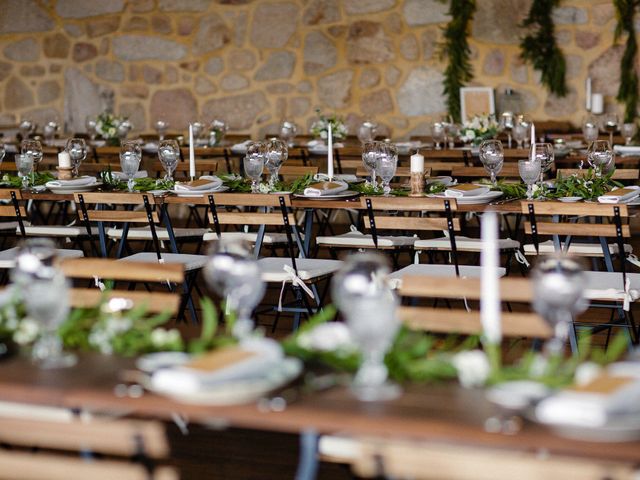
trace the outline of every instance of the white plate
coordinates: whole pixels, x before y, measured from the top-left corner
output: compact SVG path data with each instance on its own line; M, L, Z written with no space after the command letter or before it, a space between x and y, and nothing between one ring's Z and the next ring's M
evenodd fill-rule
M330 195L314 196L306 196L303 194L294 194L294 197L298 198L302 198L312 200L332 200L348 198L353 197L359 195L359 193L351 190L347 190L339 193L334 194Z
M224 185L208 190L187 191L183 190L168 190L177 196L182 197L201 197L208 194L213 193L218 193L226 191L230 188Z
M183 352L158 352L144 355L140 357L136 361L136 367L140 370L147 373L151 373L161 368L166 368L184 365L192 359L192 356Z
M620 442L635 441L640 439L640 415L636 412L629 414L620 414L615 416L607 422L607 424L601 427L587 427L572 425L553 424L537 421L546 425L554 431L557 435L567 438L582 441L605 442Z
M535 402L539 401L550 394L550 389L541 383L533 381L521 380L523 381L511 381L496 385L485 392L486 398L494 404L506 409L519 411L529 407Z
M296 378L302 372L303 364L299 359L288 357L279 362L276 367L270 369L265 377L258 379L252 378L216 384L214 388L193 393L158 391L154 391L182 403L197 405L219 406L251 403L268 393L285 385Z
M557 199L561 202L568 203L574 203L583 200L582 197L560 197Z
M160 196L164 195L170 191L168 190L162 189L159 189L155 190L151 190L147 192L150 193L155 196Z
M448 197L443 194L436 194L428 195L429 197L446 199L451 200L456 200L457 204L464 205L485 204L497 199L503 195L503 192L497 191L490 191L485 194L472 196L466 196L458 198Z
M60 187L47 187L51 192L57 194L65 194L76 193L89 192L101 186L103 182L97 181L96 183L89 185L62 186Z

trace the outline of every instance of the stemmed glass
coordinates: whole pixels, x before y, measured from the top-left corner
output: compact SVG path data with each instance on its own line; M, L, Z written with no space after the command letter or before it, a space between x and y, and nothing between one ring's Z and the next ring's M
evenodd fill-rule
M383 182L383 188L384 196L389 196L391 189L389 184L395 175L397 167L398 156L396 147L392 144L383 144L380 152L377 156L376 165L376 170Z
M180 148L176 140L162 140L159 145L158 150L158 154L159 160L166 173L164 180L167 181L172 181L173 179L172 175L178 163L180 156Z
M117 136L120 140L124 140L127 136L129 132L133 129L133 127L132 123L128 120L123 120L117 127Z
M205 127L203 123L197 121L192 124L192 129L194 141L194 147L198 145L201 138L204 133L205 129Z
M33 159L33 168L37 171L39 163L40 163L43 157L43 152L41 144L38 140L23 140L21 143L21 153L25 154L27 153L31 155Z
M495 186L497 182L496 176L499 174L502 169L504 161L504 153L502 143L500 140L484 140L480 146L479 155L481 161L486 171L490 174L491 182Z
M27 152L23 154L16 154L15 159L16 166L19 174L22 180L22 189L27 190L29 186L29 177L33 170L34 165L33 156Z
M597 140L599 135L599 129L598 122L596 118L592 116L588 116L583 120L582 127L582 131L585 142L588 146L593 142Z
M210 123L209 147L210 146L220 145L228 129L228 126L223 120L215 119Z
M527 137L528 129L526 124L518 120L514 125L512 129L513 138L516 142L517 149L524 149L524 142Z
M613 135L618 129L619 124L618 115L614 113L609 113L611 114L606 114L603 120L603 127L605 131L609 132L609 141L610 145L613 145Z
M377 186L376 177L376 167L378 152L378 142L374 141L369 141L364 144L363 148L362 159L364 167L371 176L370 184L375 188Z
M72 166L72 170L73 176L77 176L79 171L80 166L85 159L87 155L87 147L84 139L80 138L72 138L67 141L66 150L69 154L71 160Z
M502 131L506 131L508 136L508 145L509 150L512 146L512 130L514 126L514 115L511 111L506 111L502 113L500 120L499 127Z
M28 119L23 119L20 123L18 128L19 128L23 140L24 140L28 139L30 134L35 131L36 126L34 122Z
M270 173L269 185L273 189L278 181L278 174L281 167L288 158L288 150L287 143L277 138L273 138L266 143L266 156L265 165Z
M164 137L169 127L169 123L165 121L161 120L157 120L159 121L156 121L154 127L158 134L158 139L160 142L164 140Z
M625 140L625 145L630 146L632 140L635 136L637 132L637 126L635 122L625 123L621 126L621 133Z
M50 145L57 132L59 128L58 124L52 121L46 123L43 128L43 134L45 141L45 145Z
M541 185L544 180L544 175L551 167L554 161L555 157L554 149L552 144L548 143L536 143L530 147L530 158L534 157L540 161L541 165L540 179Z
M293 122L284 120L280 127L280 138L287 143L288 146L291 147L293 146L293 141L297 133L297 125Z
M587 153L587 162L595 171L597 176L600 176L603 171L612 163L614 157L614 153L611 146L607 140L598 140L591 143Z
M0 165L1 165L6 153L6 149L5 145L1 140L0 143Z
M250 246L245 241L223 237L215 244L210 253L210 257L203 270L206 281L213 290L226 301L225 309L234 312L238 315L233 328L233 335L240 339L246 339L253 329L252 313L263 297L266 289L258 264L251 252Z
M133 188L135 184L134 177L138 171L142 156L141 145L135 141L126 141L122 143L120 151L120 162L122 171L127 178L127 186L129 192L133 192Z
M440 143L446 140L445 126L439 122L435 122L432 127L432 137L435 143L435 150L439 150L442 149Z
M391 272L387 260L378 253L369 252L355 254L348 257L344 265L332 281L332 299L341 312L345 319L353 340L358 345L363 358L350 389L359 400L368 401L390 400L399 396L401 392L400 388L395 384L388 382L388 371L384 363L385 354L392 344L400 324L396 312L398 300L386 282L386 276Z
M519 173L523 181L527 186L527 200L533 200L533 186L538 179L541 173L541 162L535 158L533 159L518 160L518 167Z
M360 126L358 130L357 137L361 143L366 144L364 143L370 142L374 140L375 136L378 126L375 122L365 121Z
M16 266L12 272L12 281L21 293L28 315L36 321L43 328L43 333L33 346L32 359L41 368L45 369L69 367L75 364L77 360L75 355L63 352L63 343L57 333L57 329L67 317L70 310L69 293L69 286L63 272L54 266L56 251L52 242L47 239L31 239L21 246L17 255Z
M85 120L85 126L86 130L89 135L91 141L94 141L97 135L97 123L95 118L91 116L87 116Z
M251 184L252 193L258 193L258 186L264 169L266 157L266 147L264 143L260 142L254 142L249 145L243 163L245 174L252 179L252 186Z

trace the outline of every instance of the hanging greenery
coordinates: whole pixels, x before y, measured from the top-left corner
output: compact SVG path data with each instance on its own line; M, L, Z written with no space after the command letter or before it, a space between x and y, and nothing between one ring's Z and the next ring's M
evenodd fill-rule
M636 8L640 4L640 0L614 0L614 5L616 9L617 21L614 40L615 44L625 32L627 35L627 40L625 50L621 62L621 67L620 84L617 96L617 99L625 104L625 109L624 122L633 122L637 115L637 105L639 97L638 90L638 77L634 66L636 55L638 49L634 23L634 19Z
M451 0L448 14L451 16L451 20L444 29L445 41L440 45L439 54L441 59L448 59L448 64L444 73L444 93L447 97L447 104L448 112L456 122L460 122L460 88L473 78L473 71L470 60L470 50L468 42L468 29L476 9L476 0ZM443 4L446 0L440 0Z
M552 93L563 98L567 93L567 89L565 77L566 69L566 63L563 53L557 45L554 33L554 25L551 17L553 8L559 6L560 0L534 0L532 4L527 17L522 23L522 27L530 29L530 33L525 36L520 43L521 57L525 62L529 62L535 69L541 72L541 82Z

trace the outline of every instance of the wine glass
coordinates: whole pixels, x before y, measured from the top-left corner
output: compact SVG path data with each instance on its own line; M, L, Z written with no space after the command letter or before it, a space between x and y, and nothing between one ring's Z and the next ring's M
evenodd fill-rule
M588 146L593 142L597 140L599 135L599 128L597 119L593 116L588 116L583 120L582 127L582 131L585 142Z
M252 180L251 189L252 193L259 193L259 184L264 168L264 156L260 155L246 155L243 160L243 165L245 173Z
M159 142L163 141L166 133L169 127L169 123L163 120L157 120L154 125L155 129L156 130L158 134L158 138Z
M461 126L455 123L449 123L446 128L446 132L448 139L448 146L451 150L455 147L455 143L456 139L460 134Z
M504 153L502 144L500 140L484 140L480 146L479 154L480 159L486 171L490 174L491 182L495 186L497 182L496 177L502 169L504 161Z
M172 175L178 163L180 156L180 148L176 140L163 140L159 143L158 152L159 160L166 173L164 180L167 181L172 181L173 179Z
M539 261L533 272L533 308L548 324L554 328L554 337L548 341L545 347L546 353L556 356L561 355L574 317L587 309L588 303L584 297L584 292L586 281L583 270L577 260L564 256L556 256Z
M606 170L609 165L613 162L614 157L614 153L608 140L598 140L593 142L592 142L587 151L587 162L595 171L597 176L600 176L603 170Z
M117 125L117 136L120 140L124 140L127 136L129 132L133 129L133 125L130 121L125 119Z
M43 128L43 134L45 141L45 145L51 145L52 141L56 134L59 128L58 124L52 121L46 123Z
M386 278L390 271L389 265L385 257L376 252L366 252L348 256L344 265L334 278L331 285L332 299L344 317L352 338L361 351L363 359L351 386L352 393L360 400L369 401L390 400L399 396L401 391L398 386L387 381L388 371L384 363L385 354L392 345L400 323L396 314L397 298L387 284Z
M544 173L548 171L553 163L555 158L555 153L552 144L548 143L536 143L530 147L530 158L534 157L540 161L541 165L540 182L542 183L544 179Z
M198 142L204 133L205 127L203 123L197 121L192 124L192 129L194 141L194 146L198 145L199 142Z
M138 171L142 156L141 145L135 141L126 141L122 143L120 151L120 162L122 171L127 178L127 186L129 192L133 192L133 188L135 184L134 177Z
M512 129L513 138L516 142L517 149L524 149L524 143L527 137L528 129L527 125L520 121L516 121Z
M45 369L69 367L75 364L77 360L74 354L64 353L61 339L57 333L58 328L67 317L70 310L69 291L69 285L61 269L55 267L56 250L52 241L48 239L30 239L19 248L16 260L16 265L12 272L11 277L14 284L20 291L28 315L36 321L42 329L42 334L33 346L32 357L39 367Z
M228 129L228 125L223 121L218 119L214 119L210 124L210 129L209 146L220 145Z
M432 137L435 143L435 150L439 150L442 149L439 143L445 141L445 128L443 124L439 122L435 122L432 127Z
M6 154L6 148L5 144L1 141L0 142L0 166Z
M375 122L365 121L360 126L358 130L357 137L363 144L374 140L375 136L378 126Z
M507 132L508 138L508 148L511 149L512 147L512 130L514 126L514 113L510 111L506 111L502 113L500 120L499 125L500 130Z
M533 200L533 186L538 179L541 173L541 162L535 158L533 159L524 159L518 161L518 171L523 181L527 186L527 200Z
M23 140L21 143L21 153L27 153L31 155L33 159L34 169L37 171L39 163L40 163L43 157L43 152L41 143L37 140Z
M619 122L618 115L614 113L609 113L604 116L603 121L603 129L607 132L609 132L609 141L610 145L613 145L613 137L614 133L618 130Z
M293 141L297 133L297 125L293 122L284 120L280 127L280 136L287 144L290 148L294 145Z
M22 180L22 189L27 190L29 186L29 177L33 171L34 163L33 156L29 153L22 154L15 154L15 161L18 173Z
M637 126L635 122L625 123L621 126L621 133L625 140L625 145L630 146L632 140L635 136L637 132Z
M28 139L30 134L34 131L36 126L34 122L28 119L23 119L20 123L18 128L19 128L23 140L24 140Z
M72 170L73 176L77 176L79 171L80 166L85 159L87 155L87 148L85 140L81 138L72 138L67 141L66 150L69 154L71 160L72 166Z
M205 278L209 286L219 295L225 299L227 311L235 312L237 316L233 329L233 333L236 338L243 339L247 338L253 329L252 313L263 297L266 289L258 264L251 252L251 248L246 241L222 237L212 248L209 259L203 270Z
M383 144L381 151L377 156L376 163L376 170L383 182L383 191L385 196L389 196L391 189L389 184L395 175L397 167L398 156L396 147L392 144Z
M282 165L288 159L288 148L286 142L283 141L277 138L273 138L267 142L266 149L266 156L265 165L270 173L269 185L273 189L278 181L278 173Z
M86 130L89 135L91 141L95 141L97 134L97 122L95 118L91 116L87 116L85 120L85 126Z
M378 142L374 141L369 141L364 144L363 149L362 158L363 164L368 173L370 174L371 178L370 184L375 188L377 186L376 177L376 167L378 151Z

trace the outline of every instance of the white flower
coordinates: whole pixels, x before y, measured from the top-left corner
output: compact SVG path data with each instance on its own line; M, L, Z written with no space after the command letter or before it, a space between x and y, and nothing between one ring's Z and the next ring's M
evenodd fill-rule
M452 358L452 363L456 369L458 374L458 378L462 386L466 388L478 387L484 385L490 373L490 364L487 356L482 350L474 350L470 351L464 351L457 354Z
M298 345L308 350L326 351L345 350L349 350L355 348L350 332L346 325L340 322L327 322L319 325L307 332L300 334L298 338Z
M259 194L260 193L266 194L270 192L270 187L268 184L264 183L260 183L258 187Z
M130 319L123 317L112 316L107 319L105 326L106 333L112 336L125 332L131 329L132 323Z
M329 138L328 137L328 133L327 130L324 130L320 131L320 138L325 139Z
M537 184L534 184L532 187L532 192L534 193L538 191L541 187Z
M90 334L88 339L90 344L96 348L103 354L108 355L113 354L113 348L111 344L111 335L107 331L100 328L94 328Z
M31 343L36 340L39 334L39 327L38 323L34 320L27 317L22 320L18 328L13 335L13 339L17 344L21 345L25 345Z
M574 377L574 380L577 385L582 386L587 384L591 382L597 377L602 374L603 370L601 366L594 362L584 362L579 365L576 369Z
M541 377L544 375L548 365L548 361L544 355L536 354L530 366L529 371L530 376L534 378Z
M157 328L151 331L150 337L151 343L156 347L162 347L167 343L168 333L164 328Z

